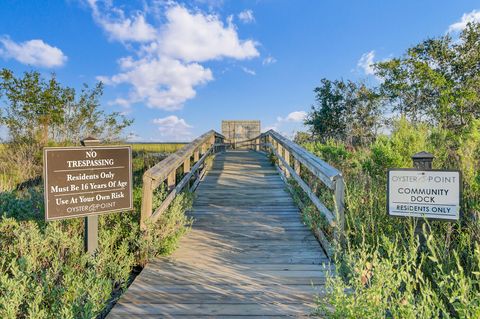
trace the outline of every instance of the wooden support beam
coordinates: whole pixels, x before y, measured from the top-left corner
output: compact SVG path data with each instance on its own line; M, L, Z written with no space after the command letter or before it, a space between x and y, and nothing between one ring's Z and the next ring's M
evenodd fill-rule
M152 215L153 210L152 191L153 193L152 184L152 179L147 176L143 176L142 197L141 212L140 225L141 229L145 231L146 227L145 223L150 216Z
M284 174L285 176L285 170L286 172L285 166L283 163L284 159L283 148L281 144L276 141L276 148L279 159L279 160L278 164L281 170Z
M344 181L342 175L336 179L335 184L335 209L337 224L335 230L335 239L339 245L343 247L344 243L344 228L345 218L344 214L345 198L344 200L345 194L345 188Z
M213 146L215 143L215 135L212 135L211 139L210 140L210 146Z
M186 174L191 171L190 170L191 166L190 157L186 159L183 164L183 170L184 174Z
M296 174L300 176L301 169L300 167L300 163L295 157L293 160L294 170L296 173Z
M98 215L94 215L96 216L89 216L85 218L84 244L84 248L90 255L94 255L97 251L98 247Z
M290 154L288 150L286 149L284 149L284 158L287 166L291 166L290 161ZM284 173L287 178L291 177L290 176L290 175L289 171L285 168L284 169Z
M168 191L171 191L174 187L175 189L176 181L176 170L173 170L168 176L167 181L167 185Z

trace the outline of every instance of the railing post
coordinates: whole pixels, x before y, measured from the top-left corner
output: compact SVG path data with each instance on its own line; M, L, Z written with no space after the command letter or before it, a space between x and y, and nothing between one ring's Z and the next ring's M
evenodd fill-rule
M190 158L190 157L186 159L183 164L183 170L184 174L188 174L186 173L190 172L191 167Z
M300 163L295 157L293 160L294 170L297 175L300 176Z
M168 191L170 191L175 187L176 183L176 169L175 169L168 175L167 180L167 187Z
M290 166L290 155L289 151L285 148L284 149L284 158L287 165ZM286 178L290 178L290 173L286 166L284 169L284 173L286 177Z
M276 141L276 149L279 156L279 157L284 159L283 150L283 148L281 144ZM285 176L286 169L283 164L281 160L279 158L278 165Z
M145 221L152 215L153 206L152 197L153 188L152 190L152 180L149 176L144 176L143 178L142 195L141 214L140 221L140 226L142 230L146 229Z
M343 177L339 176L335 182L335 208L337 223L335 231L335 239L340 246L343 247L344 241L344 231L345 217L344 213L345 199L345 187Z
M198 162L199 158L199 151L200 150L196 149L193 154L193 159L194 163Z
M213 133L210 139L209 144L209 148L213 147L213 153L215 153L215 134Z

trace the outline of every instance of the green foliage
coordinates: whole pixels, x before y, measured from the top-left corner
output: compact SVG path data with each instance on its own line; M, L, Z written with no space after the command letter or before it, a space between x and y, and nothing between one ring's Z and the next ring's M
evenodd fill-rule
M176 248L179 238L186 232L191 221L183 213L191 207L193 196L189 193L183 193L177 196L167 210L155 224L149 224L146 231L141 231L139 225L139 214L141 199L141 177L145 169L143 160L134 159L134 211L99 216L99 252L93 257L84 252L83 241L83 219L74 219L44 223L43 194L41 187L31 187L26 189L0 193L0 318L94 318L101 314L112 298L117 298L131 280L133 267L140 267L153 257L170 253ZM165 199L165 191L161 189L155 196L155 202Z
M363 145L369 142L375 138L379 125L378 121L380 117L381 100L379 95L365 85L349 81L338 80L332 81L325 79L321 79L321 86L314 89L316 104L308 115L305 124L311 126L311 131L314 137L324 142L330 138L347 142L351 145Z
M393 129L390 137L384 135L379 137L370 147L371 153L370 158L365 161L363 165L366 173L373 177L380 178L385 177L388 168L392 168L411 167L411 156L416 153L422 151L433 151L433 147L427 144L427 137L429 133L429 129L425 124L414 125L408 122L405 118L401 119L393 123Z
M425 121L455 131L460 130L474 119L480 117L480 56L478 48L480 47L480 23L469 23L462 32L459 39L453 39L448 35L433 39L429 39L409 49L402 57L376 63L376 75L383 79L380 89L381 94L390 101L392 110L397 111L406 116L413 122Z
M303 145L309 150L341 170L346 182L346 230L347 248L336 262L339 276L328 279L327 287L329 292L326 298L319 301L319 313L334 318L476 318L479 314L480 280L480 223L478 217L480 213L480 198L477 173L480 169L480 145L478 121L474 120L459 133L422 124L414 124L402 118L394 122L390 136L381 136L368 147L348 149L342 143L330 141L326 144L314 142ZM460 169L465 177L463 183L462 209L463 215L459 223L449 223L433 221L416 230L415 223L412 219L393 218L386 216L386 169L392 167L411 167L411 155L422 150L430 151L436 156L434 167ZM419 233L427 240L420 241Z
M108 114L101 109L99 99L103 93L103 87L100 82L91 90L86 84L78 95L73 88L62 86L57 80L54 74L46 81L38 71L25 72L22 77L16 77L9 69L1 69L0 74L0 125L7 127L8 135L6 143L2 144L0 151L0 190L8 190L17 187L19 183L41 175L42 163L42 149L46 146L60 146L78 144L84 137L93 136L107 142L119 140L123 129L133 122L117 112Z
M48 81L41 77L40 73L36 71L25 72L22 77L16 77L9 69L1 69L0 74L0 96L4 96L3 115L0 119L0 123L7 127L9 134L9 141L16 143L25 143L40 142L44 147L50 140L59 143L78 143L83 137L92 136L107 141L116 140L123 129L132 123L119 113L106 114L100 107L99 99L103 92L103 86L100 81L92 90L85 84L78 96L73 88L61 86L53 73Z
M317 108L313 108L306 122L317 141L304 139L306 148L342 171L346 182L346 249L336 262L339 276L330 278L327 285L328 296L319 302L319 313L334 318L480 318L480 249L480 53L480 23L469 23L456 40L446 36L427 40L409 49L402 57L376 63L376 76L382 79L378 87L371 90L376 92L382 114L391 118L386 122L389 133L357 143L347 140L349 135L347 123L356 121L369 128L368 122L358 121L362 116L354 112L347 112L347 100L362 107L358 99L351 99L344 81L322 81L322 86L316 89ZM435 155L434 168L460 170L463 178L461 207L462 217L458 223L432 221L421 230L409 219L389 218L386 214L386 173L389 168L411 167L411 156L420 151L428 151ZM383 124L380 117L366 117L376 123L377 127ZM356 148L343 147L344 141ZM353 114L348 121L344 114Z
M295 133L294 140L293 140L295 143L300 145L303 144L314 141L312 135L306 132L303 132L299 131Z

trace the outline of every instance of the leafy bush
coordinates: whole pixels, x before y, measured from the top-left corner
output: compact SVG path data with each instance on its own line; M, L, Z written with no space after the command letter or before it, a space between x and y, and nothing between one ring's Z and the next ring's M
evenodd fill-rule
M84 252L83 234L84 226L82 218L44 223L43 198L42 187L31 187L26 189L0 193L0 318L15 318L19 317L40 318L92 318L104 314L108 304L118 297L132 279L132 270L145 264L150 258L171 253L175 248L179 239L186 231L190 222L183 212L191 207L193 195L189 193L183 193L177 196L167 210L155 224L149 224L145 231L141 231L139 225L139 215L141 199L141 177L145 169L143 160L134 159L134 211L99 216L99 251L94 257ZM165 190L161 189L155 195L155 201L159 202L165 198Z
M480 197L477 174L480 169L480 145L478 121L474 121L459 134L424 125L414 125L403 118L395 122L390 136L381 136L368 147L349 149L336 142L321 144L317 142L306 143L305 147L342 171L346 182L346 241L347 247L336 261L339 276L329 278L327 284L328 293L325 299L319 301L318 312L332 318L474 318L480 317L479 303L480 297L480 225L479 217ZM386 211L386 170L391 167L412 167L411 155L422 150L430 151L435 155L434 166L438 168L460 169L463 175L462 218L458 223L431 221L420 228L413 219L388 218Z

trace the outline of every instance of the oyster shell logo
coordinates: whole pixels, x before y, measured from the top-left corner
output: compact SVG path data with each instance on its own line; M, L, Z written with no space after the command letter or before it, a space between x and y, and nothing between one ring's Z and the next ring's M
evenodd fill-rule
M389 215L394 216L413 217L439 219L446 220L458 220L460 212L460 183L461 177L459 171L419 171L408 169L393 169L389 171L387 208Z
M427 177L425 176L421 176L418 178L418 182L420 183L424 183L427 182Z

